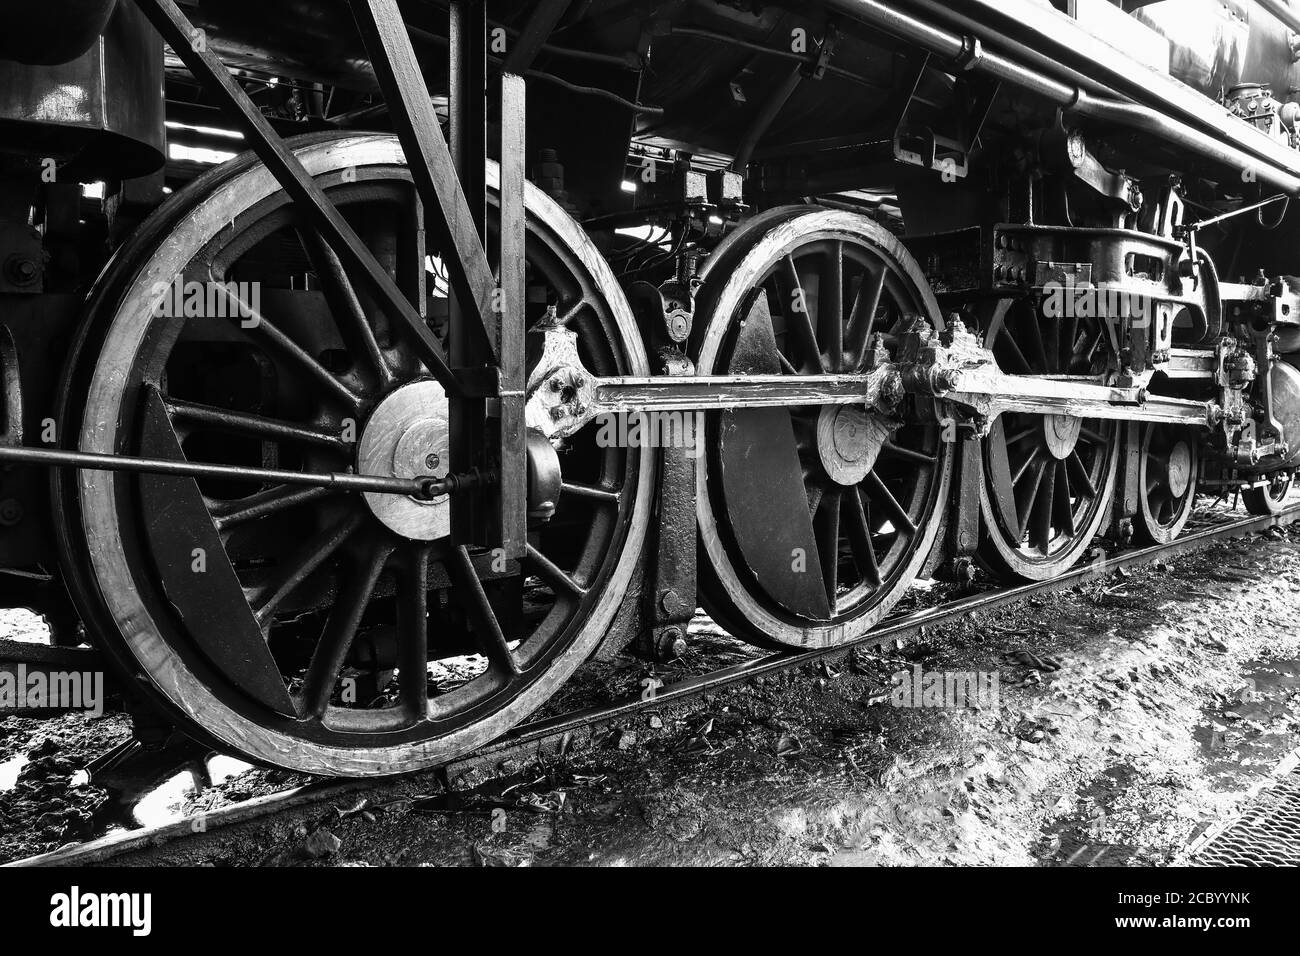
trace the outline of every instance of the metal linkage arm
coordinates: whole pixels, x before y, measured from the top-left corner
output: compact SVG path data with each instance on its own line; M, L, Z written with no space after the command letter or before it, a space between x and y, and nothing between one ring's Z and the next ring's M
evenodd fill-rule
M213 478L330 488L342 491L403 495L427 500L487 483L492 477L476 473L465 475L450 475L442 479L431 477L402 478L340 473L307 473L282 470L88 453L51 449L37 449L22 447L0 447L0 462L51 467L70 467L89 470L168 475L195 478Z
M1223 412L1216 404L1149 395L1142 387L1117 387L1086 381L1003 374L991 352L963 329L949 331L946 345L924 322L903 334L896 361L890 361L882 348L866 371L857 374L628 377L596 377L582 367L569 330L552 328L537 332L544 337L544 356L528 379L527 424L550 437L568 437L598 417L622 414L676 414L740 408L859 405L894 415L907 394L939 398L967 408L989 423L1005 411L1074 417L1213 425Z
M383 92L425 210L428 223L449 266L449 278L461 309L484 330L490 356L498 349L497 287L466 195L463 190L403 18L396 0L351 0L352 11Z
M175 53L220 107L224 107L245 135L250 146L346 266L362 276L386 314L390 315L409 335L417 354L450 395L462 395L463 389L447 363L440 344L415 308L306 170L209 47L202 32L194 27L172 0L134 0ZM453 281L463 281L457 269L451 269ZM481 272L475 272L477 285L482 283ZM444 227L451 230L452 219Z

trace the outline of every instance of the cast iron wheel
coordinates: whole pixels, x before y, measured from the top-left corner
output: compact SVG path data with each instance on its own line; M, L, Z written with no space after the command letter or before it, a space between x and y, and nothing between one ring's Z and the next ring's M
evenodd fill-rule
M645 536L653 462L632 450L598 448L590 430L568 441L561 465L565 489L552 522L530 532L527 556L517 562L459 546L450 535L447 499L423 505L409 499L84 471L55 477L56 510L65 575L88 628L181 727L257 761L317 774L382 776L446 761L498 736L548 699L601 640L622 600ZM360 458L377 448L397 468L416 449L415 469L445 474L451 413L442 389L312 231L267 170L248 155L210 173L170 200L120 253L102 280L64 385L61 422L82 451L176 457L312 471L366 470ZM290 141L301 162L437 330L447 303L438 250L426 248L421 209L396 137L326 135ZM537 189L526 187L529 323L551 306L577 334L586 366L602 374L645 375L648 367L632 314L611 273L575 222ZM261 313L235 307L236 318L159 316L156 290L176 280L261 290ZM494 202L496 166L488 172Z
M1285 505L1285 500L1290 493L1294 478L1293 473L1284 473L1269 477L1266 484L1243 489L1242 501L1250 514L1261 516L1273 515L1279 513Z
M984 474L980 496L984 530L978 558L998 577L1035 581L1048 580L1066 572L1084 553L1105 520L1114 491L1122 434L1114 422L1100 420L1006 412L995 420L983 446ZM984 332L985 346L993 351L1003 372L1014 375L1075 375L1091 378L1099 350L1104 347L1104 331L1096 318L1041 318L1028 300L999 301Z
M1139 519L1135 529L1143 542L1166 545L1176 539L1191 515L1195 504L1199 474L1196 430L1166 424L1148 423L1141 430L1141 455L1139 467Z
M894 606L930 553L947 503L952 457L938 424L906 424L849 405L802 408L740 409L707 416L707 447L698 467L698 512L702 541L709 558L701 580L703 604L722 625L758 645L784 647L831 647L865 634ZM900 331L920 316L941 328L939 308L918 266L894 236L865 216L811 207L773 209L746 224L716 251L704 269L693 352L699 374L851 374L865 367L870 342L893 351Z

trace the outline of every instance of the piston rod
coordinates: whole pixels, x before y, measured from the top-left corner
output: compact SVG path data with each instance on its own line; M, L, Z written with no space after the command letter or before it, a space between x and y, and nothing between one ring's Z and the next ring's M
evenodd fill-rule
M450 475L441 479L430 476L407 478L341 473L307 473L283 470L89 453L56 449L37 449L26 447L1 447L0 464L21 464L51 467L69 467L87 470L168 475L182 477L228 479L329 488L350 492L364 492L408 496L428 500L486 483L489 477L477 472L465 475Z

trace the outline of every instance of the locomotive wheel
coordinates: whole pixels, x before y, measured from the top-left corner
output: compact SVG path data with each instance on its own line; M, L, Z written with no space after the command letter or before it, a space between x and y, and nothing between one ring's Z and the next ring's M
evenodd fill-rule
M759 645L783 647L831 647L865 634L897 601L931 552L947 497L953 459L937 425L909 425L855 407L825 406L801 408L741 408L708 416L706 453L699 462L697 506L702 542L709 559L701 580L703 604L723 626ZM941 327L939 308L918 266L895 238L866 216L811 207L791 207L764 213L733 233L707 262L696 308L703 320L692 348L699 374L851 374L865 366L868 343L879 334L892 349L899 329L919 314Z
M1294 475L1290 473L1271 476L1265 486L1244 488L1242 494L1242 501L1250 514L1261 516L1277 514L1282 510L1293 485Z
M1168 544L1178 537L1191 514L1195 504L1199 474L1196 436L1190 429L1150 422L1142 428L1139 474L1139 521L1135 529L1144 541L1155 544Z
M164 710L192 733L257 761L321 775L384 775L426 767L475 748L504 732L550 697L602 639L627 589L647 528L653 462L632 450L603 449L587 433L571 439L560 467L565 490L551 524L529 534L528 554L519 563L456 546L449 535L449 501L422 504L411 499L87 471L57 476L54 487L64 571L88 628ZM210 173L170 200L118 255L93 295L90 315L65 380L63 394L86 397L62 408L62 426L86 452L160 455L311 471L393 467L444 475L453 416L442 391L312 231L266 168L247 155ZM415 304L438 303L437 249L426 249L421 208L396 137L328 134L289 142L301 161ZM583 359L602 374L646 375L648 366L632 314L612 274L576 224L538 189L526 187L529 322L550 302L578 334ZM153 304L158 284L178 280L262 283L260 319L161 318Z
M984 471L980 497L984 529L979 555L982 563L997 576L1035 581L1048 580L1065 572L1081 557L1105 520L1113 494L1122 440L1121 430L1111 421L1006 412L995 421L983 445ZM1096 319L1040 319L1029 300L1003 300L997 304L985 333L985 346L993 351L1002 369L1009 374L1089 374L1104 333Z

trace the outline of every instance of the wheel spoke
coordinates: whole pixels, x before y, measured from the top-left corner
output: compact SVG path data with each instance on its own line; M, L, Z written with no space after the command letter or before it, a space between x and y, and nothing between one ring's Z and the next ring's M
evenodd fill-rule
M899 446L891 442L886 442L882 448L882 453L925 465L933 466L938 463L936 456Z
M857 568L867 582L878 587L881 583L880 572L872 541L869 514L866 504L855 489L845 495L848 505L846 518L847 530Z
M857 357L855 361L858 366L862 363L865 350L869 344L886 281L886 269L882 263L877 270L868 269L857 291L851 313L846 338L846 348L849 354Z
M818 548L818 554L829 605L833 614L836 609L838 586L838 575L840 528L841 496L839 489L832 489L824 493L814 519L814 534Z
M335 489L313 487L281 485L235 501L204 500L219 531L224 532L247 522L277 514L289 509L339 494Z
M333 556L362 524L361 512L355 512L304 543L286 559L271 578L252 592L249 601L259 625L266 628L279 604L311 575Z
M586 594L586 589L567 573L554 564L534 546L528 544L527 562L535 571L539 577L555 591L558 599L561 593L580 598Z
M314 269L324 286L325 296L337 325L345 340L361 344L360 352L365 355L372 370L378 378L382 390L394 381L393 373L378 343L374 330L356 291L337 254L315 231L300 231L301 242Z
M806 364L824 370L820 357L820 349L808 306L807 297L793 258L788 256L783 261L783 273L788 287L787 291L789 297L783 312L787 320L787 328L798 342L800 350Z
M374 542L367 547L353 572L343 576L343 585L326 622L322 635L309 665L299 696L300 715L320 719L325 715L348 653L356 636L360 622L391 550L388 546Z
M448 570L456 587L463 592L465 609L471 621L473 632L479 648L494 668L511 676L518 676L521 672L467 550L463 545L453 550L448 563Z
M578 315L581 311L589 306L588 300L584 297L579 299L558 315L557 323L561 326L567 327Z
M1078 317L1072 314L1070 317L1066 335L1061 338L1060 343L1062 371L1067 374L1071 372L1075 357L1075 347L1078 334Z
M1051 368L1048 362L1046 344L1041 326L1036 316L1030 312L1027 324L1032 331L1032 340L1038 364L1036 370L1041 373L1046 374L1051 372Z
M916 535L918 530L915 524L907 512L876 473L871 471L866 477L863 486L870 497L884 508L889 517L891 522L899 532L911 537Z
M229 314L248 316L238 324L253 338L261 340L273 348L284 358L291 361L303 372L352 409L359 408L362 400L360 395L318 362L287 335L275 326L249 304L245 303L232 293L224 283L215 282L214 287L225 297L233 300L232 304L235 310Z
M1012 332L1003 321L999 326L998 332L1002 337L1007 349L1020 367L1019 371L1026 374L1032 373L1032 366L1021 350Z
M1012 478L1012 486L1020 485L1019 484L1026 472L1037 460L1041 455L1043 450L1041 446L1035 446L1025 458L1017 469Z
M1042 434L1042 425L1036 425L1024 428L1017 432L1006 438L1006 444L1008 447L1035 435Z
M620 499L620 494L612 490L575 482L562 482L562 493L570 496L592 500L606 504L617 505Z
M842 368L844 348L844 303L843 299L844 243L836 240L823 260L818 299L818 325L820 342L826 357L825 368L831 372L838 372Z
M1027 523L1034 511L1039 495L1041 485L1047 466L1046 462L1041 462L1035 466L1033 478L1028 494L1023 497L1017 511L1018 523L1022 535Z
M1058 462L1056 466L1055 485L1054 491L1055 497L1055 510L1054 519L1056 526L1065 532L1072 540L1076 533L1076 528L1068 472L1068 465L1064 462Z
M220 430L275 441L294 441L321 446L342 453L349 453L351 446L343 440L341 435L327 430L254 414L230 410L210 405L179 400L168 397L164 399L167 410L173 420L209 426Z
M397 608L397 623L399 639L398 658L398 680L401 699L405 708L413 721L423 721L428 715L428 583L431 545L416 542L408 550L408 565L398 577Z
M1098 493L1078 452L1072 451L1067 461L1070 476L1074 484L1078 489L1081 496L1091 499L1095 499Z
M1032 511L1033 520L1030 535L1030 544L1047 554L1052 538L1052 523L1055 500L1055 468L1044 462L1035 493L1035 501Z

